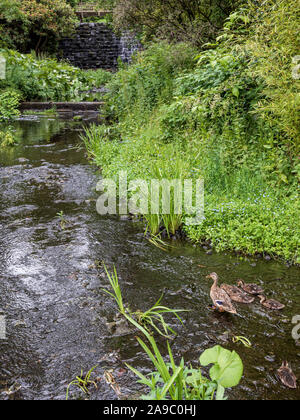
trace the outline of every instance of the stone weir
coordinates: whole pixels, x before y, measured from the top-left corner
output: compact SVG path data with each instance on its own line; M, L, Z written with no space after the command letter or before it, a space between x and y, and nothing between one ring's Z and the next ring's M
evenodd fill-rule
M107 70L116 70L118 65L118 58L121 58L123 62L130 62L132 55L140 48L140 44L135 37L128 33L126 33L118 37L108 25L101 23L82 23L77 26L76 32L72 38L64 38L60 44L60 49L62 54L62 58L66 60L75 66L84 69L94 69L101 68Z

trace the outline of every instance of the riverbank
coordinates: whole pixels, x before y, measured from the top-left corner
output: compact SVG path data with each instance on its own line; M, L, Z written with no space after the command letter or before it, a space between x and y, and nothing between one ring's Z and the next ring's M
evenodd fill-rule
M102 171L103 176L117 181L121 171L127 171L128 182L138 179L149 181L153 179L204 179L205 195L205 221L199 226L186 226L185 217L172 214L167 218L162 214L155 218L143 213L151 233L156 236L164 227L171 236L179 229L183 229L189 239L196 243L209 242L216 251L231 250L239 253L278 258L292 264L300 264L300 206L297 169L297 156L291 156L291 146L287 145L286 136L260 114L257 107L264 91L264 84L254 76L244 52L239 54L215 50L202 53L198 64L194 61L195 51L186 44L172 46L162 43L153 45L140 54L132 65L119 71L108 85L109 92L105 98L106 103L104 111L112 124L93 128L86 133L85 142L90 157Z
M300 210L299 197L296 190L287 194L282 193L278 190L270 188L250 191L240 186L241 191L230 195L219 194L219 190L205 189L205 219L203 223L197 226L185 226L185 216L181 218L178 229L182 229L188 239L197 244L209 243L210 247L218 251L233 251L243 255L279 259L291 264L299 264L300 234L299 224ZM117 180L119 172L126 170L128 175L128 181L136 179L151 180L151 173L149 169L161 162L152 156L153 144L134 139L121 142L117 140L107 141L98 141L92 150L92 145L88 142L87 147L91 156L95 153L94 160L102 171L103 177ZM102 127L94 128L94 134L98 140L99 132ZM160 231L164 226L162 216L160 218ZM163 149L160 144L159 151L163 154ZM177 159L174 155L170 161ZM154 236L159 232L153 231Z

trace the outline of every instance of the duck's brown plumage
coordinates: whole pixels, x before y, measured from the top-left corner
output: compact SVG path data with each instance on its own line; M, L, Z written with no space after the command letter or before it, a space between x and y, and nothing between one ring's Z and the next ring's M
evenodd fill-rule
M229 296L231 300L238 303L249 304L254 302L255 298L251 296L236 286L234 286L226 284L222 284L221 287Z
M242 280L238 280L237 285L243 289L246 293L253 295L258 295L264 293L264 290L259 285L255 284L248 284L246 283Z
M284 361L282 364L282 365L278 371L278 375L282 383L286 386L292 389L296 389L297 387L297 379L292 370L289 366L288 362Z
M234 306L228 294L224 290L219 287L218 286L218 275L215 273L211 273L207 278L213 279L214 283L212 287L211 286L210 296L212 300L215 307L221 312L226 312L234 314L237 314L236 308Z
M285 308L285 305L277 301L272 299L267 299L264 295L260 295L258 296L260 299L260 303L267 308L273 310L281 310Z

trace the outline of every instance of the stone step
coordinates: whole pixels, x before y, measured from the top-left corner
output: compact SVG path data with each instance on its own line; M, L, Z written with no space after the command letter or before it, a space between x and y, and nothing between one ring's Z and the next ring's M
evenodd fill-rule
M58 111L66 110L81 111L99 111L104 104L104 102L23 102L20 106L20 111L31 110L41 111L48 110L54 108Z

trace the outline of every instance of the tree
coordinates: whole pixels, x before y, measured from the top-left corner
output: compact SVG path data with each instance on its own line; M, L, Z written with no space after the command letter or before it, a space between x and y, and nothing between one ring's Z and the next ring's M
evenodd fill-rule
M114 5L114 23L116 28L120 30L131 29L144 34L146 39L156 38L165 39L176 42L183 41L188 41L198 46L202 46L208 42L214 41L217 34L222 28L225 19L243 2L238 0L115 0L110 3Z

